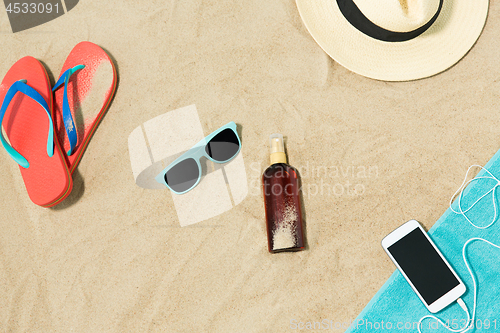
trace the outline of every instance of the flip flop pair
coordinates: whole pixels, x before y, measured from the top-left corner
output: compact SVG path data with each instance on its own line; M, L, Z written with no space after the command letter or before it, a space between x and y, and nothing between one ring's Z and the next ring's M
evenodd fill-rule
M52 90L45 67L33 57L25 57L16 62L6 74L0 86L0 123L3 127L6 138L0 132L0 140L8 155L18 163L29 197L35 204L45 207L51 207L63 201L72 190L72 174L80 161L91 138L102 119L114 94L116 86L116 70L109 56L98 46L89 42L81 42L75 46L65 61L59 78Z

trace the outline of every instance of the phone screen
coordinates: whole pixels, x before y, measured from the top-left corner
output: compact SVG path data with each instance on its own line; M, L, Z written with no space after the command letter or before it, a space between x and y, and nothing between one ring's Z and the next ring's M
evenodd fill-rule
M423 233L420 228L416 228L398 241L392 245L388 247L388 250L425 301L429 305L433 303L455 287L459 285L459 282L453 273Z

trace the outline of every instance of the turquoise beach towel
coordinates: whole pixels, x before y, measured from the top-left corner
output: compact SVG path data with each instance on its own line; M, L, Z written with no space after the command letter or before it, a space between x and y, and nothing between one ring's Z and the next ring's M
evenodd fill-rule
M397 269L359 315L346 332L350 333L369 332L417 332L417 324L421 317L430 314ZM475 328L467 332L500 332L500 250L482 241L475 241L467 246L466 254L476 279L478 288ZM462 248L468 239L475 237L483 238L500 246L500 221L496 221L491 227L483 230L475 228L461 215L448 208L428 233L466 285L467 291L462 297L472 315L473 307L473 283L462 256ZM495 217L495 210L492 199L494 198L498 209L499 201L492 195L499 191L496 187L493 192L487 195L466 214L469 219L478 226L487 226ZM466 209L484 194L492 189L498 182L494 180L480 179L469 184L462 194L462 210ZM465 326L467 316L456 302L435 315L456 330ZM426 319L422 326L422 333L431 332L450 332L434 319ZM484 167L500 180L500 150ZM458 200L454 200L452 208L458 212ZM484 169L476 177L489 176Z

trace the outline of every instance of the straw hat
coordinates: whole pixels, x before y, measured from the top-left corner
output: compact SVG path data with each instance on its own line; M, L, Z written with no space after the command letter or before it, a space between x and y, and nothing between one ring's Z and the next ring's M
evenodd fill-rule
M489 0L296 0L301 17L310 33L319 45L336 61L353 72L375 79L390 81L403 81L423 78L442 72L459 61L475 43L482 31L488 12Z

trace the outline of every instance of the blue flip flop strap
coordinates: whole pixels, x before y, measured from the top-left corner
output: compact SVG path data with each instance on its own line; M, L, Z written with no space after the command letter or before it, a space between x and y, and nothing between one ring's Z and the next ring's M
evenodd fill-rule
M0 111L0 124L2 123L6 111L10 103L18 91L31 98L41 105L48 115L49 121L49 127L47 143L47 153L49 157L53 157L54 145L54 140L53 123L49 107L45 99L33 88L26 84L26 80L20 80L13 83L5 95ZM20 165L25 168L29 168L29 162L9 144L6 141L0 130L0 140L3 146L12 158Z
M62 115L65 128L68 138L70 144L70 148L66 155L70 156L72 154L77 142L77 133L68 100L68 94L67 90L69 79L76 71L84 68L84 65L78 65L74 67L67 69L61 76L53 87L52 91L54 91L64 84L63 105Z

